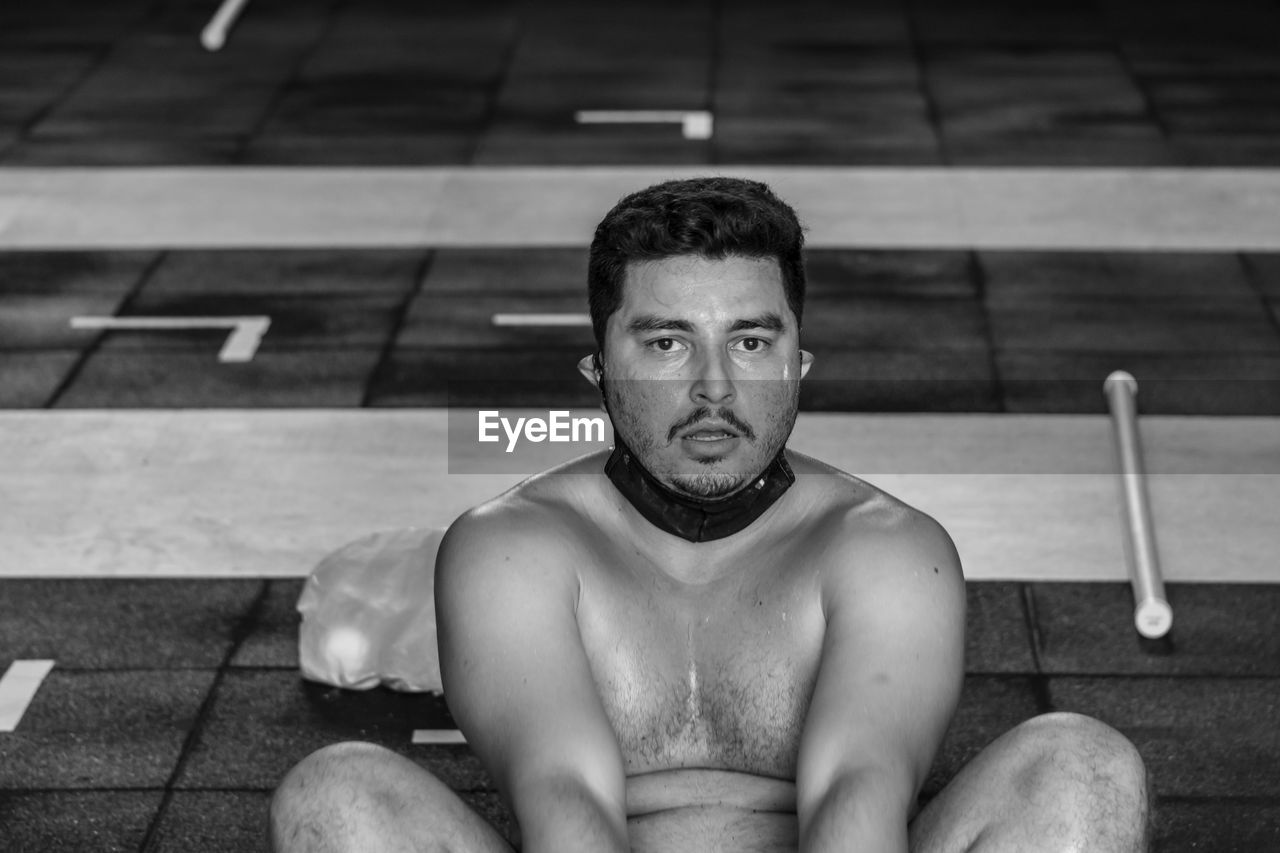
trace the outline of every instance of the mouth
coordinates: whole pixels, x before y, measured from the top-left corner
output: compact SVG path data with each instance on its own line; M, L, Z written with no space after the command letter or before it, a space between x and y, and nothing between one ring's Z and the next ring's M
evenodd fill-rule
M684 433L681 440L705 443L715 443L738 438L742 435L736 430L723 424L702 424Z
M701 431L688 434L683 437L685 440L701 442L716 442L738 437L736 434L725 431Z

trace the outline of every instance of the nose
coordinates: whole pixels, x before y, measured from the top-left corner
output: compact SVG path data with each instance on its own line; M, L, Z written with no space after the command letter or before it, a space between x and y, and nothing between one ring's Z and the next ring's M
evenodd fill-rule
M691 400L700 405L722 405L730 403L734 400L736 392L730 370L727 354L718 351L705 353L697 365L697 372L690 391Z

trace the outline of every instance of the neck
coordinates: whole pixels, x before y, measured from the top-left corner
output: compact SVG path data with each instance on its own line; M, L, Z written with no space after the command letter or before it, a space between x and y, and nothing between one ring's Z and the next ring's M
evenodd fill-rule
M671 534L695 543L713 541L730 536L747 528L776 502L794 481L794 476L785 458L785 450L781 450L763 471L736 492L725 497L705 499L679 494L663 484L645 469L620 439L616 439L616 446L605 467L605 472L614 485L649 523Z

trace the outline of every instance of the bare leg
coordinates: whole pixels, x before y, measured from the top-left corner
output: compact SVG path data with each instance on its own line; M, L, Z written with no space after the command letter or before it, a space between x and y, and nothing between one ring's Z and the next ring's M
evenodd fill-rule
M450 788L410 760L383 747L355 742L327 746L304 759L287 774L273 797L270 810L271 847L278 853L355 853L359 851L479 853L511 853L512 848L491 825L470 809Z
M1144 853L1149 849L1150 819L1146 771L1138 752L1124 736L1099 721L1078 714L1048 714L1026 721L994 742L961 771L943 791L917 816L910 828L911 853L1061 853L1083 851L1094 853Z

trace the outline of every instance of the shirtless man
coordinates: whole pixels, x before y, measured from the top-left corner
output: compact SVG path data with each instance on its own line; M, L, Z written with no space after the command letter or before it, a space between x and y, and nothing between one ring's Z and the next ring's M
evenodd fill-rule
M797 413L799 383L813 359L798 347L803 301L802 233L793 211L760 183L718 178L665 183L625 198L600 224L591 247L589 300L599 352L579 367L599 387L615 427L616 447L534 477L456 520L443 541L435 570L440 660L450 710L518 821L518 838L508 841L416 762L371 744L338 744L307 757L283 780L272 804L272 840L279 851L511 851L709 851L970 851L1130 853L1147 849L1148 795L1143 762L1128 740L1099 721L1068 713L1029 719L991 744L921 810L916 799L957 703L963 677L964 583L956 550L939 523L867 483L784 447Z

